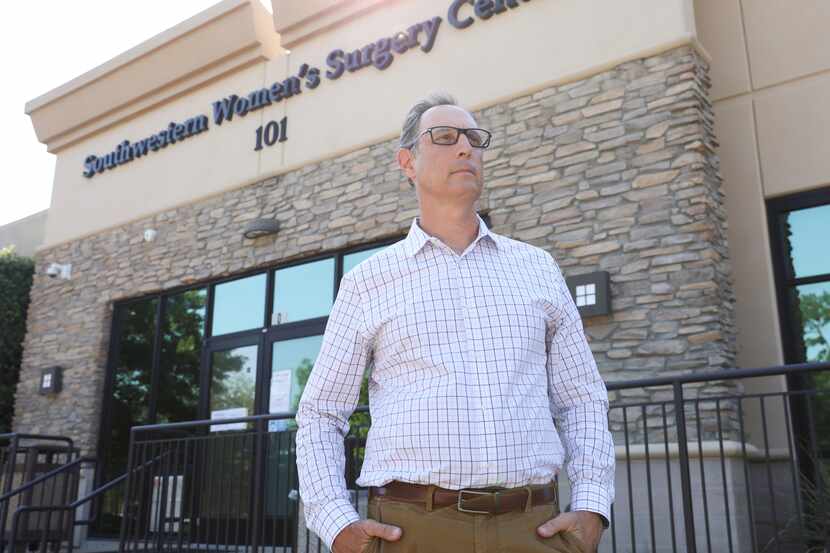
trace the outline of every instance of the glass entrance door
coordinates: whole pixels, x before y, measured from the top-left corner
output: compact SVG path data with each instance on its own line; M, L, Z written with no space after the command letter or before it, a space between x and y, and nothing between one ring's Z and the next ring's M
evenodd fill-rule
M269 491L264 495L262 535L261 544L277 547L287 547L294 543L299 504L297 500L298 478L296 470L296 424L292 418L269 421L267 437L265 441L264 474L265 489ZM322 343L322 335L287 338L278 331L270 333L267 347L267 385L263 387L267 398L265 408L268 413L284 413L295 412L302 392Z
M195 529L198 540L208 543L221 543L225 545L238 545L247 543L252 522L256 440L253 424L244 422L222 422L254 415L257 411L257 393L262 363L261 333L256 332L228 338L210 340L203 357L207 370L205 375L207 392L203 398L203 418L218 422L206 428L192 449L193 461L192 470L188 471L193 480L197 501Z
M210 378L208 396L208 408L207 419L218 420L245 417L255 414L257 384L259 369L259 352L260 348L258 343L244 343L252 341L250 338L241 343L219 349L210 349L209 354L209 367ZM210 432L245 430L250 426L243 423L231 423L211 426Z
M316 335L272 342L271 348L270 379L268 390L269 397L268 404L268 413L277 413L296 412L300 398L322 344L323 335ZM269 426L269 430L274 431L285 429L289 426L288 421L275 420Z

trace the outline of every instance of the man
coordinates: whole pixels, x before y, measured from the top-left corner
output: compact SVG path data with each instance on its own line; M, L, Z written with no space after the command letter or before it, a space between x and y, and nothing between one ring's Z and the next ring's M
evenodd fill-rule
M587 344L580 319L557 264L545 250L490 232L474 209L483 187L483 152L491 137L448 95L433 95L411 108L403 128L397 161L417 193L419 210L406 239L369 258L343 277L321 348L298 409L297 462L307 523L335 553L385 552L482 553L549 551L588 553L595 551L613 503L614 448L607 426L607 393ZM369 392L372 419L359 484L370 487L369 519L361 520L350 502L344 479L344 440L366 366L372 364ZM571 512L560 514L554 479L565 460L571 484Z

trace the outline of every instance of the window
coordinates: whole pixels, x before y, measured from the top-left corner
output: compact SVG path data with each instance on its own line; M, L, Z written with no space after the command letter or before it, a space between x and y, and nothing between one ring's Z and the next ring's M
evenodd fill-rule
M210 418L214 419L247 417L254 414L256 385L258 350L257 346L245 346L231 349L212 352L211 359L210 410ZM211 431L246 429L245 423L231 423L231 424L211 426Z
M114 326L119 330L113 337L117 344L117 356L113 360L108 411L104 424L106 428L102 441L103 479L109 481L123 473L127 462L131 426L146 424L150 422L149 406L151 394L153 359L159 302L157 297L120 306L114 313ZM101 515L98 520L99 528L106 533L118 533L122 519L120 515L124 494L124 487L117 487L104 495L101 505Z
M798 331L801 337L803 352L799 352L801 359L807 362L830 361L830 246L827 241L830 236L830 204L787 212L782 215L789 232L788 241L790 248L788 272L789 282L794 289L791 294L798 306L798 312L794 314L800 319Z
M825 362L830 361L830 244L830 188L819 191L768 201L771 243L776 281L783 347L786 363ZM816 445L822 457L830 461L830 374L824 372L809 376L791 378L789 384L795 388L815 386L817 393L812 401L814 408L812 416L815 427L812 432L804 422L795 421L801 432L815 433L818 441Z
M167 297L164 306L164 321L160 344L160 355L158 377L159 382L155 421L159 423L177 422L197 419L200 394L200 368L201 348L205 333L205 325L207 305L207 288L186 291Z
M269 395L269 413L282 413L296 410L302 393L322 344L323 335L319 335L279 341L273 343L271 375ZM281 421L271 421L270 426L271 430L278 430L288 427Z
M782 325L786 332L784 338L787 362L792 363L830 361L830 246L827 241L830 236L830 195L810 194L770 201L771 237L775 259L775 270L779 293L779 305L782 315Z
M297 265L277 270L275 274L274 285L274 306L270 324L275 325L321 317L328 316L333 304L335 276L335 257L319 261Z
M263 317L265 310L266 276L265 273L220 284L215 286L215 294L212 330L211 335L215 336L262 327L264 322Z

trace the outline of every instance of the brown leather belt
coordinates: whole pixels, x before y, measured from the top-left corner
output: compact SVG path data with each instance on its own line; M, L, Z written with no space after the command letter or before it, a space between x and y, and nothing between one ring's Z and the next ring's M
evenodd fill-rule
M428 509L455 505L460 512L479 514L499 514L515 511L528 511L530 507L557 502L557 488L555 482L544 485L536 485L510 489L494 488L453 490L432 486L394 481L382 487L369 487L369 498L380 497L395 501L424 504ZM432 501L428 499L432 490Z

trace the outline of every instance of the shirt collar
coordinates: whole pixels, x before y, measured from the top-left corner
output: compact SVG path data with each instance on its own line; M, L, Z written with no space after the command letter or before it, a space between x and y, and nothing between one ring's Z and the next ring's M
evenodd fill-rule
M438 240L425 232L419 225L419 217L414 217L409 232L404 242L404 250L408 257L413 257L422 250L426 243L432 240ZM479 230L477 238L472 242L475 243L486 237L490 239L497 248L498 242L497 235L490 230L479 215L476 214L479 224Z

